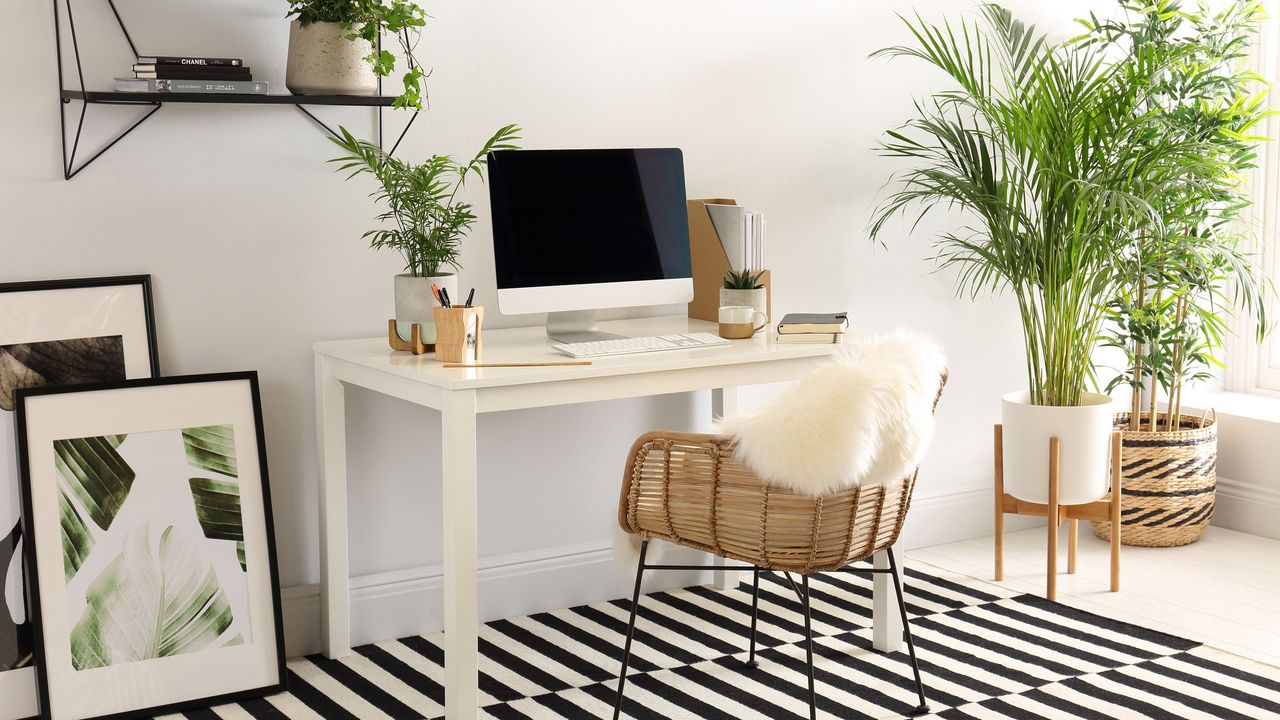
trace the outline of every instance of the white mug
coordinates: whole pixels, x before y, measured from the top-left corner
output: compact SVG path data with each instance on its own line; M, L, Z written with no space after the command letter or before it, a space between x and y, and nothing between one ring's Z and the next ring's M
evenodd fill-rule
M768 324L768 318L766 314L749 306L721 306L718 311L719 327L719 336L729 339L743 339L751 337Z

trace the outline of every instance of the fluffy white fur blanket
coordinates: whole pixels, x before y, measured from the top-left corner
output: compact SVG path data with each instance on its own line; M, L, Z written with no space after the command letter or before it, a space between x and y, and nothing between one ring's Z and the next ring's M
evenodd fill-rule
M767 484L816 497L856 485L870 486L898 480L915 472L933 432L933 407L941 376L948 366L944 354L931 338L916 332L899 330L881 335L850 338L834 362L822 366L757 410L717 422L717 431L737 440L737 456Z

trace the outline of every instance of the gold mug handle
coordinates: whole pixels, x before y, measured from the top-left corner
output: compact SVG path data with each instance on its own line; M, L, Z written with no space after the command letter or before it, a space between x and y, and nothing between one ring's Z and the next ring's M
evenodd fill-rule
M753 328L753 335L768 326L768 317L763 311L756 310L755 313L759 315L763 318L763 322L759 325Z

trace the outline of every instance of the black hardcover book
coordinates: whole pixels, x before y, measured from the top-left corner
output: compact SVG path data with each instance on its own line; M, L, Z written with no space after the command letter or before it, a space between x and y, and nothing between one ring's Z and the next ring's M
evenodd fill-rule
M138 63L143 64L168 65L191 66L215 66L236 67L243 66L243 60L236 58L213 58L178 56L151 56L137 58Z
M222 80L251 80L252 76L249 67L205 66L163 66L136 64L133 68L135 77L145 79L199 79Z

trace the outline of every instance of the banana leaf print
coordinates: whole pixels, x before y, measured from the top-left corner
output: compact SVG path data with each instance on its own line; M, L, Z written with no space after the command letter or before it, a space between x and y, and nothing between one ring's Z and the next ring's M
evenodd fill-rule
M101 529L108 530L131 489L136 475L115 449L124 441L125 435L112 435L54 441L56 466L60 476L63 491L79 500L91 520Z
M82 517L67 497L66 493L60 489L59 496L60 518L64 564L65 580L70 581L87 558L94 545L94 538Z
M32 642L31 633L32 628L30 623L17 623L11 614L4 596L5 582L10 576L10 567L22 565L22 557L17 551L21 537L20 525L15 525L7 537L0 539L0 672L25 667L31 663Z
M157 549L153 546L149 524L143 524L130 533L119 556L91 583L85 595L88 606L71 634L72 665L79 671L177 655L227 645L236 639L221 639L234 620L232 610L214 570L200 555L197 545L185 542L171 525L161 533Z
M206 537L215 540L228 540L236 543L237 553L242 570L247 570L244 546L244 538L241 514L239 488L236 483L221 480L197 477L188 479L198 520Z
M231 425L206 426L181 430L187 457L192 466L211 472L215 472L232 477L238 477L233 429Z

